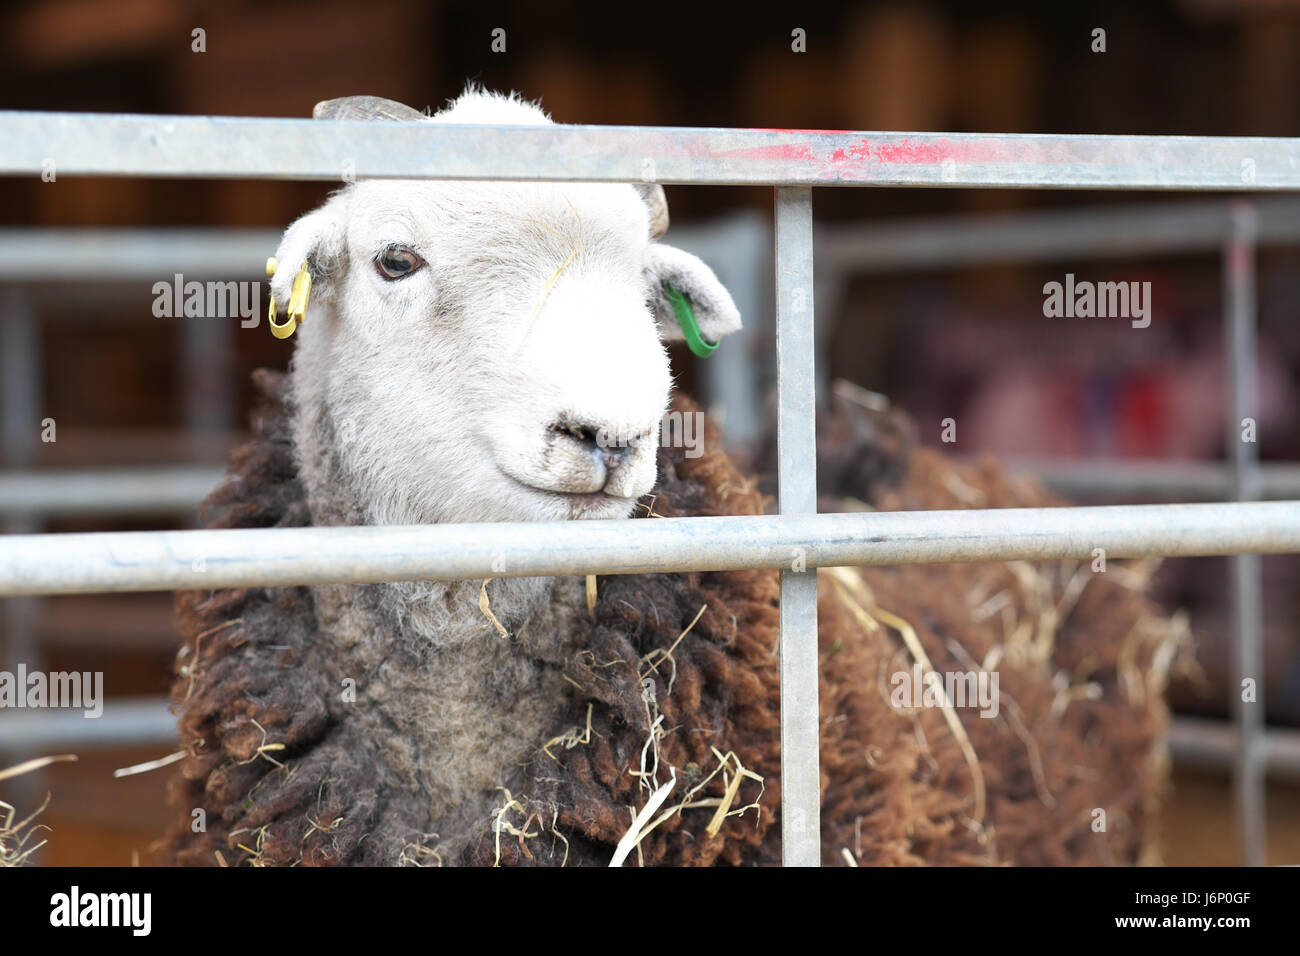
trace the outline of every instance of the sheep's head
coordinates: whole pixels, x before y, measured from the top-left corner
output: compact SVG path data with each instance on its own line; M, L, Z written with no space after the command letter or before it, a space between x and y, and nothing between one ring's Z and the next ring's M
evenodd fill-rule
M689 300L704 338L715 341L741 326L733 301L708 267L695 257L656 240L667 221L661 190L633 185L369 180L349 185L288 228L276 256L281 266L271 285L278 302L286 302L295 271L306 261L313 275L312 299L294 359L294 397L299 410L298 448L308 473L329 457L334 474L373 524L626 517L655 481L655 456L672 380L664 342L682 337L666 289L671 285ZM432 118L386 100L355 98L318 105L317 116L404 119L415 122L538 124L551 122L539 108L513 99L472 90Z

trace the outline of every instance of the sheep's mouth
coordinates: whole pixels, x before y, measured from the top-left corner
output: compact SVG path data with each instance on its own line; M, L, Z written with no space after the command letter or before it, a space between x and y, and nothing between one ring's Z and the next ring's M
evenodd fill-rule
M540 487L521 480L501 470L502 474L513 484L530 492L567 508L571 518L579 518L592 512L606 510L613 502L630 506L632 500L613 495L603 490L591 492L572 492Z

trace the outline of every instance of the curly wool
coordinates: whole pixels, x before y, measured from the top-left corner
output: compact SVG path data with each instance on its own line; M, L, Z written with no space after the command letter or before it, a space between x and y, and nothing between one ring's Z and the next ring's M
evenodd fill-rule
M173 694L187 751L171 791L181 818L166 842L167 858L181 864L326 865L425 864L606 865L653 790L674 781L656 825L627 857L645 865L775 864L780 855L778 580L774 571L601 576L593 614L571 612L577 583L563 578L552 593L568 632L547 653L514 621L510 641L485 628L483 638L528 661L558 697L519 767L453 814L432 811L440 781L419 773L418 738L404 731L400 700L371 701L379 681L367 681L359 700L342 693L310 588L232 589L178 594L178 624L184 637ZM1157 800L1163 783L1164 677L1175 635L1141 592L1139 575L1119 568L1102 575L1057 562L853 569L863 586L850 593L827 571L819 574L824 862L869 864L1130 863L1151 858ZM901 416L871 416L841 404L825 423L840 437L833 492L889 509L1026 506L1052 502L1033 484L1011 480L992 464L956 470L935 453L912 449L911 432ZM311 522L295 472L285 384L279 375L258 373L266 401L255 417L255 438L236 453L229 479L204 502L208 527L302 526ZM940 709L899 710L889 700L889 676L912 666L900 634L875 617L908 621L938 671L990 666L1000 674L1001 714L989 720L970 709L956 711L977 759L986 795L983 820L976 820L976 775ZM768 502L720 450L711 430L700 458L662 448L655 494L643 500L645 516L762 514ZM416 678L430 665L426 650L406 639L384 585L353 589L351 612L368 617L385 648L384 671ZM763 778L742 777L723 818L714 819L737 766ZM207 829L193 832L193 810L205 810Z

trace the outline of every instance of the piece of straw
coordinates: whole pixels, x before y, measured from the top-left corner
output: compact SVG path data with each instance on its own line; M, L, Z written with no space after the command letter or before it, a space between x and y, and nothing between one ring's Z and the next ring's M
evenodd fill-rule
M935 670L914 629L910 623L876 605L868 615L865 608L854 610L857 603L853 591L861 592L865 585L852 568L832 567L825 569L841 595L846 599L846 606L861 620L862 616L881 622L897 631L914 660L922 666L923 680L932 681L939 691L941 711L950 730L954 736L971 771L974 792L975 808L972 816L976 824L982 824L986 809L986 793L984 776L972 744L948 697L939 675ZM855 587L851 581L856 578L863 588Z
M66 762L79 760L76 755L68 754L34 758L10 767L0 770L0 780L10 779L42 768L57 762Z
M482 582L478 602L479 609L490 621L495 627L502 638L509 638L509 632L501 623L491 609L490 602L487 593L487 584L494 578L488 577Z
M188 754L188 750L180 750L158 759L127 767L113 770L113 778L121 778L151 771L174 763L184 758Z
M656 789L651 795L644 807L637 813L628 829L618 843L609 865L612 869L621 867L627 857L639 844L647 823L666 799L677 783L676 768L670 766L670 779Z

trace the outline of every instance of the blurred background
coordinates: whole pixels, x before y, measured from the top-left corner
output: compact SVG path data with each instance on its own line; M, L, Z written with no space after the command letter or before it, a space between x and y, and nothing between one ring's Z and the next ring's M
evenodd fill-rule
M667 0L634 15L614 4L292 0L44 0L0 6L0 109L307 117L318 99L366 92L436 109L471 81L539 99L559 122L879 130L1300 136L1300 2L1204 0L1078 4L938 2L717 7ZM1019 469L1039 472L1081 502L1223 499L1229 494L1223 474L1189 466L1226 457L1223 248L1215 243L1147 243L1121 256L1042 251L1034 237L1043 224L1122 245L1147 222L1228 221L1230 196L1096 192L842 188L817 190L820 372L883 394L914 417L924 443L939 444L942 419L958 422L955 456L997 455ZM155 508L72 514L0 499L4 531L137 530L194 526L184 495L196 500L246 426L253 368L286 366L290 346L233 320L155 318L153 285L171 272L35 280L0 263L0 401L5 402L1 474L184 465ZM743 455L762 426L760 398L770 379L771 189L669 186L674 240L711 258L745 309L749 330L720 371L696 369L688 352L673 352L679 382L706 395ZM0 227L278 230L326 196L330 184L71 178L0 180ZM109 697L152 704L168 689L175 646L169 594L6 600L0 627L0 670L24 661L47 670L103 671ZM166 769L115 780L111 771L169 753L145 714L135 747L78 748L80 761L0 785L0 799L31 810L50 792L48 845L34 858L48 864L144 862L169 813L162 808ZM1271 237L1258 248L1258 449L1283 491L1300 457L1297 392L1300 382L1300 204L1264 197L1252 213ZM1198 657L1173 689L1180 716L1208 722L1228 717L1231 625L1227 558L1167 561L1155 580L1162 600L1189 611ZM1237 863L1227 770L1190 752L1178 761L1164 827L1164 859L1175 864ZM1270 729L1286 735L1300 725L1300 560L1276 556L1262 560L1264 691ZM1154 305L1149 329L1112 319L1045 319L1042 286L1069 274L1097 281L1151 282ZM1268 778L1268 862L1300 864L1300 760ZM257 280L274 235L246 232L247 260L213 259L211 278ZM1002 247L944 253L960 235L981 235L986 221L1007 229ZM1123 463L1157 467L1180 488L1124 483ZM6 730L0 715L0 767L29 755L34 743ZM28 234L4 233L0 249L18 250ZM41 441L44 419L57 422L57 441ZM908 230L912 253L901 254L893 239ZM806 52L792 50L793 30L805 30ZM1219 725L1185 722L1193 737ZM495 29L504 29L505 51L492 51Z

